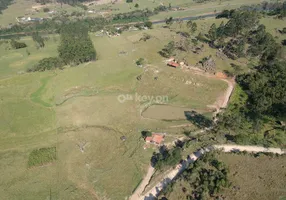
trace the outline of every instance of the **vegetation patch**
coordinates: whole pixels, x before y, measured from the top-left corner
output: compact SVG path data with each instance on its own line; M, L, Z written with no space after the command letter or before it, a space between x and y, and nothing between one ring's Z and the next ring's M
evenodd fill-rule
M222 189L230 186L228 176L229 172L227 166L222 162L218 159L214 152L206 153L193 164L190 165L178 178L178 182L173 183L167 186L167 188L162 192L161 197L164 197L168 199L176 199L201 200L211 198L209 197L219 198L219 193ZM172 192L175 187L176 191Z
M47 148L42 148L34 150L30 153L28 163L28 167L39 166L55 161L57 159L56 152L56 147L49 147Z

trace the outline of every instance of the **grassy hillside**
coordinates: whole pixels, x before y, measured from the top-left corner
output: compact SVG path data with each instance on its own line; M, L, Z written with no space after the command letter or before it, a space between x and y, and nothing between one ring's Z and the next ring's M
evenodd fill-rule
M138 101L127 101L121 104L118 100L118 95L163 95L169 97L165 115L171 115L178 112L181 118L183 111L196 110L201 113L209 115L210 110L207 105L214 104L226 88L226 82L179 69L167 67L164 59L158 53L169 41L181 39L176 32L186 28L173 24L170 30L159 25L150 30L126 32L117 37L99 37L91 33L91 37L98 54L98 60L73 67L67 66L64 70L30 73L25 73L27 69L43 58L57 55L58 35L49 35L45 48L38 50L30 37L24 37L19 40L28 44L27 48L18 50L10 49L9 43L3 42L0 47L0 139L0 166L1 172L0 195L5 199L124 199L130 195L143 176L146 168L149 164L153 149L143 149L144 142L140 139L142 130L148 129L160 132L169 132L165 140L181 136L183 128L168 128L172 126L191 123L185 119L165 121L158 119L146 119L141 116L141 112L147 107L148 102ZM218 71L231 70L230 64L234 62L246 66L243 60L233 61L228 59L222 60L216 57L216 51L205 45L205 50L200 54L186 53L179 54L178 59L185 58L192 66L204 57L211 55L215 58ZM221 20L210 19L197 21L198 27L196 34L201 31L206 32L213 22L219 24ZM49 151L42 154L48 159L38 159L39 149L51 149L56 151L56 156ZM269 17L262 23L278 22L268 30L272 31L283 24ZM144 58L145 62L144 67L139 67L134 63L140 58ZM151 35L151 39L145 42L141 40L143 33ZM29 165L29 160L35 161L35 166ZM121 141L120 136L126 136L126 141ZM136 79L141 74L141 80Z
M47 72L23 73L30 67L42 58L57 55L58 36L52 34L43 49L37 49L34 43L30 37L25 37L20 40L28 44L29 55L25 49L13 50L9 49L9 43L5 43L0 46L1 54L0 106L1 110L0 121L1 125L0 134L1 140L0 155L0 166L2 173L0 192L4 199L100 199L104 198L115 199L125 199L139 183L150 160L153 149L144 150L140 130L147 129L162 131L166 131L166 127L180 123L189 123L186 119L172 122L143 119L140 114L146 102L128 101L121 103L117 100L119 94L162 95L170 95L170 104L185 107L192 109L196 108L207 109L207 105L215 102L218 93L222 93L226 86L224 82L192 74L186 74L179 69L173 69L166 66L162 57L157 52L171 39L172 35L167 29L160 28L146 31L154 37L148 42L139 41L143 34L142 32L127 32L119 37L101 37L91 36L98 54L98 60L75 67L67 67L66 69ZM146 62L144 69L137 67L135 61L141 57L145 58ZM204 85L200 87L185 84L186 79L191 79ZM169 130L169 134L182 132L180 128ZM55 149L57 156L52 155L49 149ZM136 78L139 74L143 75L140 82ZM125 136L127 140L121 141L120 136ZM197 94L195 98L189 98L193 95ZM45 158L39 159L38 154ZM155 76L160 78L154 81Z

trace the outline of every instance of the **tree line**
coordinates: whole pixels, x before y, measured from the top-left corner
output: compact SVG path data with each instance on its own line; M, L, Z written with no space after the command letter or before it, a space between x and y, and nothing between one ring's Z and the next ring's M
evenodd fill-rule
M114 24L124 23L137 22L143 23L148 21L149 17L158 14L159 12L163 12L170 9L170 7L162 6L162 5L157 7L152 10L147 9L131 11L131 12L115 14L108 18L100 17L88 17L81 19L76 19L76 21L81 22L88 26L89 31L94 32L98 31L102 29L107 26L111 26ZM0 34L2 38L12 37L16 33L26 34L30 34L37 31L39 32L54 33L58 33L62 25L71 21L70 17L77 14L73 13L69 14L63 11L61 14L51 19L46 19L41 22L34 23L20 24L15 24L9 27L0 29Z

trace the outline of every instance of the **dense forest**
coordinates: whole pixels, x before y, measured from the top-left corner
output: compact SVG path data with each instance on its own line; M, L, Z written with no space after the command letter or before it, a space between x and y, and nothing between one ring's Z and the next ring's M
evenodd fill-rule
M218 27L212 25L207 36L211 45L215 48L220 48L229 58L234 59L241 57L245 57L258 60L257 64L250 68L250 72L242 74L238 73L235 78L238 85L236 91L236 98L226 110L219 116L219 120L215 132L223 134L229 139L242 144L251 144L269 146L275 146L286 147L285 127L286 109L286 62L281 53L281 45L271 34L266 31L266 27L258 22L262 14L255 9L242 9L240 10L224 11L220 17L224 17L229 19L226 24L222 24ZM285 15L286 7L285 3L274 9L278 18Z

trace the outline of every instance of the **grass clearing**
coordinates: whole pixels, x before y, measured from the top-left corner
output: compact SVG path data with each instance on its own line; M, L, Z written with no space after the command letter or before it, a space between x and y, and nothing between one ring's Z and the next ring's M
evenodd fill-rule
M56 152L56 147L50 147L46 148L42 148L34 150L30 153L28 162L28 166L31 167L36 166L40 166L45 164L50 163L57 159Z

